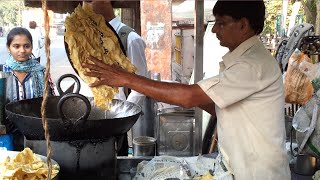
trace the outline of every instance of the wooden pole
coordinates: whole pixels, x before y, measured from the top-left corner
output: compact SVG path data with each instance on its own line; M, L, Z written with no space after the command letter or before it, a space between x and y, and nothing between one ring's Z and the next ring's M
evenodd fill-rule
M209 154L213 153L214 150L218 140L217 133L217 128L215 128L214 133L213 137L212 135L212 140L209 152Z

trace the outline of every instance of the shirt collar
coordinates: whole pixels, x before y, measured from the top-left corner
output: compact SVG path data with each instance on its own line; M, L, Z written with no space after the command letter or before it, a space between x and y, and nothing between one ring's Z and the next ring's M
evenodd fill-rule
M121 22L120 17L116 16L118 17L113 18L110 22L109 20L109 23L113 28L116 32L118 29L119 27L120 29Z
M255 45L255 44L259 42L259 39L256 35L252 37L243 42L235 49L231 52L230 51L222 57L224 63L226 67L227 67L233 64L236 59L239 59L240 56L250 48Z

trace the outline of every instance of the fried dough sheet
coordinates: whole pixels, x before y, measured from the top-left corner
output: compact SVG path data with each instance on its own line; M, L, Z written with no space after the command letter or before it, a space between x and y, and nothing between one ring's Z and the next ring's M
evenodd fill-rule
M102 15L95 14L90 6L83 6L79 5L70 16L67 17L65 23L66 30L65 34L65 41L68 46L70 61L80 77L88 84L95 82L97 78L85 76L84 73L90 70L83 68L81 64L86 61L86 59L89 55L93 56L107 64L112 65L114 64L122 68L127 71L132 73L137 71L136 68L125 55L122 50L116 33L105 24L107 23ZM94 96L94 104L103 109L108 109L115 94L118 93L118 88L107 86L101 86L97 87L92 87L91 90ZM87 63L92 63L91 61Z
M42 180L47 179L48 169L47 164L30 149L29 148L25 148L22 152L20 152L14 157L6 157L5 161L1 162L0 163L0 179L3 180L19 180L23 179L34 180ZM51 177L55 177L58 173L59 171L59 167L57 164L53 164Z

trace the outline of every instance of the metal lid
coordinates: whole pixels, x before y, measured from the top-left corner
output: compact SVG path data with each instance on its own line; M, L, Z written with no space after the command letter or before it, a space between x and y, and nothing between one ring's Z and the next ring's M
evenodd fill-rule
M177 115L192 116L194 115L195 111L192 107L192 109L186 109L182 107L172 107L168 108L158 109L158 113L157 114L159 115L164 114Z
M146 145L155 144L156 140L155 138L147 136L140 136L133 139L133 144L140 145Z

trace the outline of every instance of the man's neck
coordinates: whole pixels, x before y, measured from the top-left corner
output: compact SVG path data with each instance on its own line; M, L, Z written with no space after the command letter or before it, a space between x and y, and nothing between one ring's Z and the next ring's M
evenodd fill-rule
M238 40L238 44L237 42L234 47L229 47L229 51L231 52L235 49L241 44L252 37L256 35L255 34L252 30L252 32L245 34L242 38L241 36Z
M115 18L115 16L113 8L111 4L111 2L107 2L104 4L105 3L101 4L104 6L101 10L100 8L100 12L98 13L100 13L104 16L105 20L109 22L110 21L114 18Z
M102 14L104 16L105 20L109 22L110 21L116 17L113 11L113 8L111 11L107 11Z
M113 8L110 2L107 2L100 1L93 3L83 2L83 5L86 6L91 6L89 7L93 8L94 12L101 15L105 18L105 20L109 22L111 20L115 18L115 14L114 13Z

